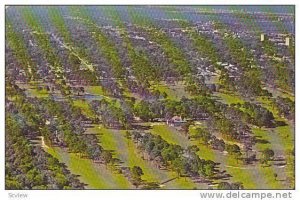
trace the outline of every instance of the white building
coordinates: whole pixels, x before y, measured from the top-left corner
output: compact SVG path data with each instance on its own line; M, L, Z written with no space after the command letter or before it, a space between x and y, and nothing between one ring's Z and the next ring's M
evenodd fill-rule
M285 44L286 46L290 46L290 39L291 38L287 37L285 39Z
M260 41L262 42L265 41L266 37L265 38L265 34L262 33L260 37Z

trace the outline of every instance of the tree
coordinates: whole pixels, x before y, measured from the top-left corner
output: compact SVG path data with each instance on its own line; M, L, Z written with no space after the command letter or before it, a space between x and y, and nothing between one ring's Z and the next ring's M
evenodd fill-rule
M125 138L127 139L127 143L129 146L129 140L131 139L131 135L129 131L126 131L125 134Z
M227 182L220 182L218 185L218 189L223 190L228 190L232 189L231 184Z
M131 170L133 181L133 185L137 186L136 187L137 189L138 187L141 183L142 181L141 176L144 174L142 169L138 166L133 166L133 168Z
M202 140L202 141L206 146L211 138L211 134L207 129L201 128L197 128L196 131L195 135L193 135L193 139L194 138Z
M206 176L211 177L214 175L214 167L213 163L208 163L204 166L205 174Z
M185 135L188 136L190 126L194 123L192 122L188 122L186 123L182 126L182 130L183 129Z
M272 159L274 155L274 151L271 149L267 148L262 152L264 157L268 160L271 160Z
M63 188L67 183L68 180L66 179L65 175L59 173L58 172L55 176L58 186L60 189L64 189Z
M144 101L142 101L135 107L135 111L140 118L144 121L148 121L150 120L151 122L154 117L154 113L151 110L149 103L143 100Z
M190 145L192 146L188 146L187 149L189 152L198 152L200 150L199 147L198 147L195 145Z
M140 176L144 174L142 169L138 166L134 166L132 169L132 173L134 177L142 177Z
M240 147L239 146L235 144L231 145L232 144L226 144L226 150L230 155L234 155L234 156L238 163L238 160L242 154L240 150Z
M267 149L263 150L262 154L261 163L264 164L268 164L268 160L269 161L273 158L274 154L274 151L269 148L265 148Z
M180 158L176 158L172 163L173 167L177 173L179 179L179 176L180 178L184 165L183 167L183 163L181 159Z
M236 182L231 184L231 188L234 190L244 189L243 183L239 182Z
M111 152L107 151L103 151L102 153L102 157L106 165L112 161L112 156Z
M147 190L153 190L161 188L160 187L159 183L155 182L149 182L145 184L146 185L141 188Z

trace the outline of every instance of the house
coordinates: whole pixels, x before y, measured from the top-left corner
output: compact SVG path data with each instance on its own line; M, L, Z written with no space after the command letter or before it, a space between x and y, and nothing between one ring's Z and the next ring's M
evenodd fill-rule
M175 116L173 117L172 118L167 120L167 125L174 127L177 127L182 125L187 122L184 120L179 116Z

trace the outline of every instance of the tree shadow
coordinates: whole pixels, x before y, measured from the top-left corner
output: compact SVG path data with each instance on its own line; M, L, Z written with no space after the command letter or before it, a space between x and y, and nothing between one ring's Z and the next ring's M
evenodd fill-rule
M274 123L275 127L284 126L288 125L285 121L275 120L274 119Z
M132 124L132 126L131 130L149 130L152 128L148 125L134 124Z
M262 136L256 136L254 137L255 143L264 144L269 144L270 142L268 140L264 139L262 139Z

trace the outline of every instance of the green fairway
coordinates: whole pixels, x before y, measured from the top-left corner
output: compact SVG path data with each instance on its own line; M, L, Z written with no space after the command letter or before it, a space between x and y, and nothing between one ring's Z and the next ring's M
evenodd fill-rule
M206 145L199 141L195 140L191 140L191 145L195 145L199 148L199 152L196 153L201 157L201 158L214 161L216 158L216 153L212 148L207 145ZM196 128L196 127L200 127L198 126L192 126L194 127L190 127L189 131L191 137L192 136L195 134Z
M273 149L275 152L280 151L282 151L282 146L280 142L275 139L274 138L275 135L271 135L276 133L272 132L268 132L270 131L267 129L252 128L252 130L254 134L259 140L260 141L256 143L255 148L260 152L267 148ZM272 189L284 188L284 187L280 181L275 181L274 177L274 173L276 173L279 169L272 165L273 166L268 167L264 167L263 168L261 164L259 164L258 169L260 173L266 182L269 188Z
M282 120L282 119L280 116L279 118L278 111L274 105L273 107L273 103L270 99L263 97L259 97L258 96L257 101L262 104L262 106L266 108L273 113L274 116L276 120Z
M231 176L232 174L232 181L237 182L242 182L246 190L247 189L253 189L257 188L258 184L257 180L253 177L253 173L250 172L254 169L243 169L248 167L243 165L242 166L241 162L237 162L235 158L233 156L229 155L227 155L225 161L225 165L228 166L226 169ZM259 177L259 174L255 171L254 170L254 174Z
M185 136L184 136L183 132L180 132L176 130L176 129L165 124L163 125L153 125L151 130L150 130L152 134L156 135L160 135L163 139L167 141L168 143L177 144L184 147L187 147L189 144L188 138Z
M160 135L162 138L171 143L181 145L187 146L190 145L197 145L200 150L196 153L202 158L217 161L223 161L220 163L225 163L223 167L222 165L222 169L226 169L230 175L234 176L232 177L233 181L238 182L243 182L245 187L248 188L256 188L256 184L252 177L252 174L247 170L235 168L226 167L226 165L237 167L244 167L239 163L238 165L233 157L227 155L227 156L222 155L222 152L215 151L210 148L209 146L202 144L198 141L190 141L182 134L169 127L166 125L155 125L151 128L154 128L150 131L154 134ZM195 129L191 128L190 131L192 135ZM219 182L222 180L218 180L215 182ZM246 179L244 178L247 177ZM247 180L246 182L244 181Z
M286 175L286 177L290 177L292 180L294 176L294 169L293 165L294 161L292 156L290 156L291 151L294 149L294 139L295 141L294 132L294 127L290 124L293 124L287 120L280 117L278 113L278 111L273 105L272 107L272 103L269 99L265 98L258 98L258 101L262 103L263 106L270 110L273 114L275 118L275 120L281 121L287 123L287 125L281 126L274 128L273 133L276 138L273 142L276 146L280 148L281 153L284 154L285 157L287 161L287 166L284 171ZM289 187L294 188L293 184Z
M89 93L96 95L104 95L104 92L102 86L87 86L86 88L85 86L85 90L88 94Z
M94 112L92 111L88 102L84 100L80 99L76 100L73 101L75 107L76 107L80 108L83 114L90 118L95 118L96 116Z
M268 132L266 132L268 131L263 129L257 128L252 128L252 130L258 141L257 141L256 145L255 145L257 149L261 151L266 148L271 148L272 144L270 142L270 136Z
M166 92L165 93L167 94L167 98L173 100L179 100L183 97L190 97L190 94L184 90L185 87L183 82L179 82L173 85L169 85L165 83L155 84L154 83L151 87L158 90L162 93Z
M282 190L295 189L296 102L295 48L296 44L295 23L295 5L242 6L234 5L215 6L193 5L133 5L128 6L106 5L56 5L50 6L10 5L5 7L5 95L4 99L5 123L5 190L209 190ZM184 198L191 199L187 194Z
M123 189L127 189L132 188L131 184L128 181L122 174L118 174L114 172L110 169L102 165L97 164L92 161L88 159L80 158L80 156L70 153L66 152L66 151L59 148L49 148L51 149L46 149L50 154L59 159L59 161L65 163L71 171L72 173L80 175L80 180L87 184L87 188L94 189L118 189L122 188Z
M35 87L28 89L28 92L33 96L39 98L44 98L49 97L49 94L47 90L45 89L40 90Z
M220 93L215 93L217 97L218 97L227 104L233 104L242 103L240 104L244 103L244 100L238 95L231 93L225 93L221 92L223 93L218 92Z
M176 177L178 175L174 172L163 170L157 168L149 161L142 159L142 153L137 149L132 141L125 138L125 131L115 130L110 130L102 127L99 129L99 133L100 140L105 148L112 150L114 150L114 155L122 161L124 166L132 167L136 165L141 167L144 173L145 174L141 177L145 180L150 181L155 181L160 183ZM191 189L195 187L199 187L206 188L203 184L200 185L193 183L190 179L180 178L169 182L164 185L161 189L169 189L174 188L174 189L179 187L185 189Z

